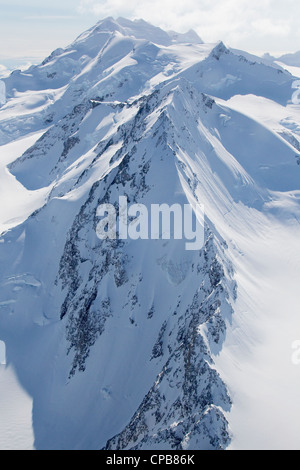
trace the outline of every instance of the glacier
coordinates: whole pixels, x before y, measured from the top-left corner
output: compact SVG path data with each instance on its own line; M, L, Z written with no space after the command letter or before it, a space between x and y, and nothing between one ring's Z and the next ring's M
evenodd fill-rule
M70 449L145 450L149 449L208 450L297 446L297 420L300 413L297 397L300 381L297 368L290 363L291 345L300 328L298 294L300 215L300 107L292 98L297 79L282 66L227 47L223 43L205 44L192 30L185 35L161 30L143 21L107 18L80 36L70 46L55 51L41 64L5 77L6 99L0 110L0 247L0 339L6 347L6 367L15 373L25 401L32 400L32 428L35 449ZM203 204L205 209L205 244L200 251L186 252L184 240L98 240L96 233L98 205L108 203L118 206L119 196L126 196L131 203L154 204Z

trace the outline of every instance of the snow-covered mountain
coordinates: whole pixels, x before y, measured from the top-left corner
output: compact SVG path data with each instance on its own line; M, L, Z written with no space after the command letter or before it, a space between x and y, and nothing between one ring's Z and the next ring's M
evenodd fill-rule
M259 435L266 444L268 413L278 415L277 437L292 443L299 405L282 407L283 391L278 386L284 373L287 387L285 398L293 396L299 381L289 360L290 342L285 363L276 336L281 331L291 343L300 325L297 312L299 297L296 285L299 266L300 126L300 114L293 87L296 79L282 68L245 53L229 49L222 43L205 45L193 30L185 35L164 31L144 22L107 18L79 37L70 47L54 51L43 63L24 72L16 71L3 81L0 90L0 191L3 203L0 209L0 339L6 343L6 363L15 370L18 380L33 401L33 427L36 449L221 449L254 446ZM129 203L205 205L205 241L201 251L186 251L183 240L99 240L96 234L98 206L104 202L118 206L119 196L127 196ZM281 417L291 413L290 424L281 429ZM265 399L272 392L272 403ZM272 434L268 444L277 440ZM268 362L270 350L274 361Z
M300 77L300 51L295 53L285 54L279 57L276 57L272 56L268 53L264 54L265 55L261 58L265 61L270 64L271 62L273 66L277 65L285 69L295 76Z
M276 60L290 66L300 67L300 51L299 51L295 53L285 54L281 56L277 59Z

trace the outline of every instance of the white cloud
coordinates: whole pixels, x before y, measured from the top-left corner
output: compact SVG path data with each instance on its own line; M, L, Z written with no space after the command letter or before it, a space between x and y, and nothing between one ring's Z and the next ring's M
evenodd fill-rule
M131 0L127 3L122 0L80 0L79 12L93 12L99 19L108 16L124 16L130 18L142 18L164 28L177 29L180 33L193 27L205 41L212 42L222 39L229 44L236 47L250 44L255 47L260 44L263 38L266 45L273 45L278 49L279 40L285 38L287 42L292 42L290 32L299 29L297 24L300 13L300 4L299 0L255 0L202 0Z
M3 78L8 77L12 71L17 70L15 69L22 70L26 70L33 64L25 59L24 57L24 60L20 59L16 59L14 63L14 61L15 60L11 59L9 67L3 64L0 64L0 79Z
M30 15L24 17L24 20L38 20L36 21L45 20L72 20L76 18L76 16L66 15Z
M289 24L285 21L283 21L275 22L268 18L262 18L256 20L252 22L252 25L257 32L263 36L265 36L269 34L273 35L286 36L289 34L291 29Z
M0 78L4 78L8 76L10 72L8 68L5 66L1 64L0 65Z

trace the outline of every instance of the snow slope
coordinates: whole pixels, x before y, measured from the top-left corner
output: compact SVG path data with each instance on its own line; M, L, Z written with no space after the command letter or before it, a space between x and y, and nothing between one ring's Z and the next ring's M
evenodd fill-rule
M239 255L235 254L237 270L236 280L239 286L239 294L232 328L229 333L222 352L216 360L218 370L223 371L222 376L226 383L230 383L230 388L233 404L229 420L234 437L230 449L284 450L289 449L294 450L299 448L299 429L297 424L300 411L299 402L297 398L300 385L299 367L292 363L292 343L299 339L300 324L298 307L300 298L298 286L299 272L299 237L300 233L298 221L280 222L265 218L261 222L261 229L254 233L248 229L248 237L241 236L237 237L235 231L235 242L244 255L242 264Z
M5 84L4 82L0 80L0 106L5 104L6 102L6 89Z
M1 450L33 450L33 444L34 438L32 428L32 400L22 388L14 372L11 368L5 368L5 366L0 364L0 414L1 418L0 423L0 446Z
M10 143L6 145L0 146L0 197L3 203L0 208L0 232L3 232L21 223L25 220L38 208L44 203L50 190L46 188L39 191L29 191L17 181L15 177L7 170L7 165L16 159L16 157L24 152L28 148L41 136L41 132Z
M297 447L297 368L290 363L291 345L299 328L297 283L299 264L296 242L299 238L300 152L300 112L295 97L297 79L279 66L226 47L223 43L205 44L192 32L182 35L161 30L141 21L108 18L98 23L67 48L57 50L40 65L5 79L7 102L0 110L0 186L5 203L0 211L0 340L5 341L7 364L14 367L19 382L32 399L35 449L201 449ZM204 246L200 251L187 252L183 240L100 241L96 235L98 205L109 202L117 207L120 194L128 196L130 203L157 204L205 204Z

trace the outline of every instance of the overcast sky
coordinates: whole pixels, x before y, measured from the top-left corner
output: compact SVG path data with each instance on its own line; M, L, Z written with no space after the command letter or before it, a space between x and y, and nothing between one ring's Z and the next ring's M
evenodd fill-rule
M107 16L135 18L142 18L164 28L173 29L182 32L191 28L195 29L205 42L214 42L222 39L227 45L257 53L269 52L273 53L294 52L300 49L300 30L299 26L300 0L127 0L12 0L8 1L0 0L0 64L11 66L11 63L39 61L56 48L65 46L71 42L82 32L101 19Z

